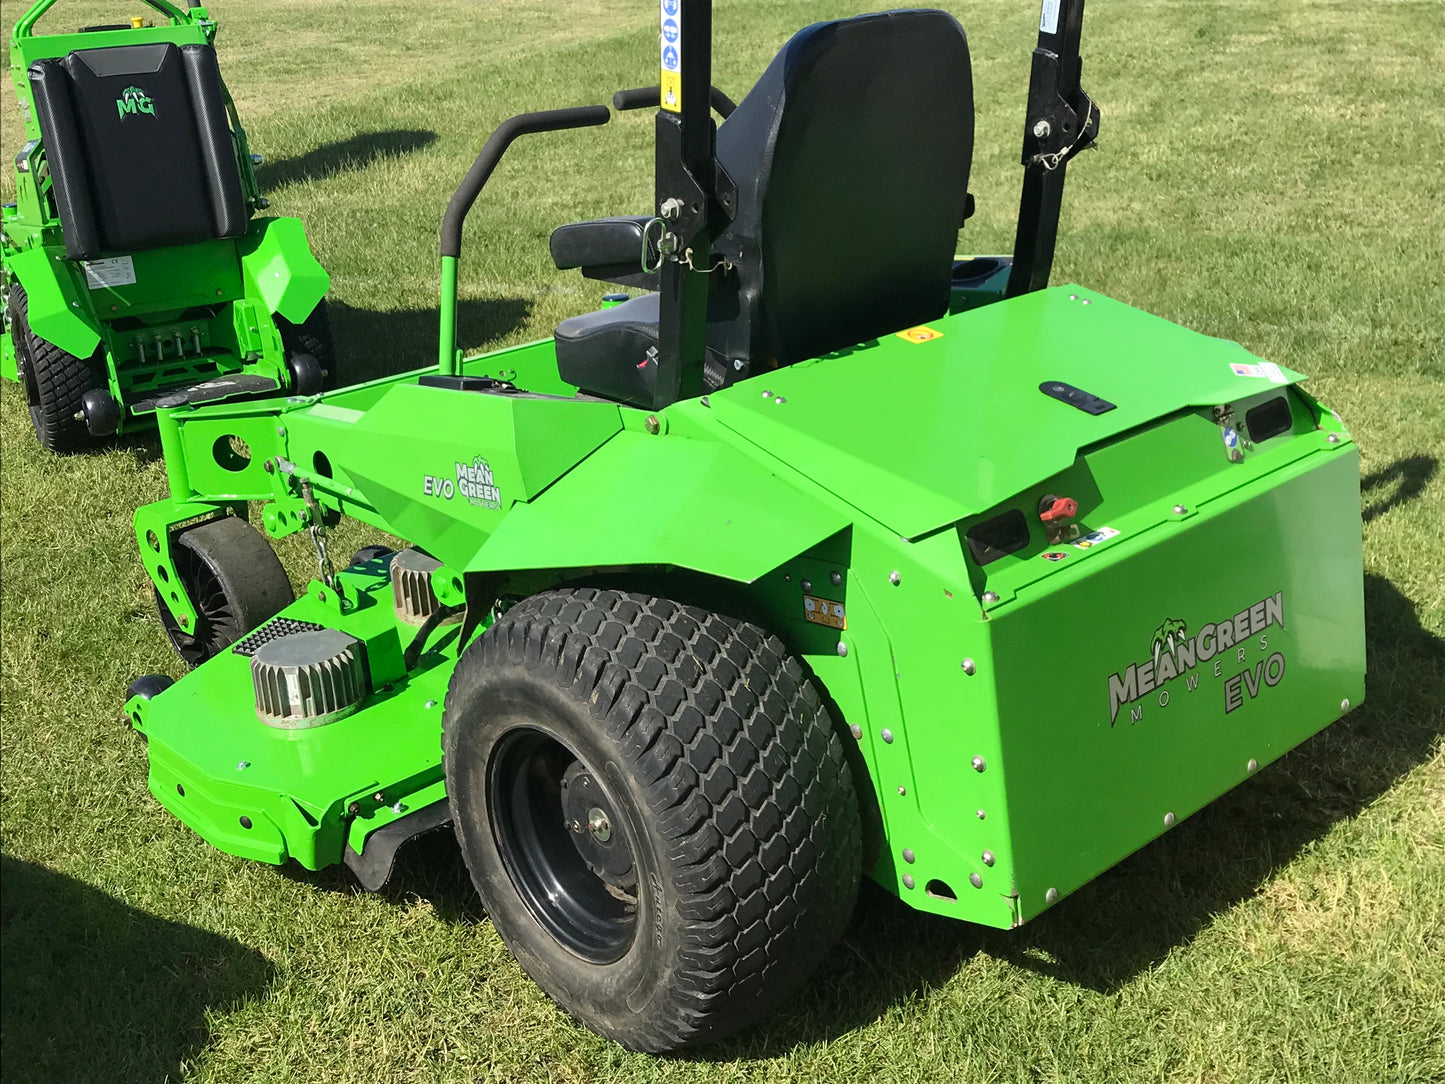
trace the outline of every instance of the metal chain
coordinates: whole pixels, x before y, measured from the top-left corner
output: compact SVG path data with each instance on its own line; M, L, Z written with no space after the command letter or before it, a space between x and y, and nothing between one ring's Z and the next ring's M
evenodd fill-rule
M308 532L316 551L318 564L318 575L326 586L335 589L335 570L329 555L327 544L327 531L319 505L315 498L311 483L303 479L300 483L301 494L308 510Z

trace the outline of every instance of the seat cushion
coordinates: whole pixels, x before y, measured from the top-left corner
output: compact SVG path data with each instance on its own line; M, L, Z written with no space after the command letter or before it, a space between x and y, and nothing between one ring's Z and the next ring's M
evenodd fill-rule
M247 214L214 51L210 46L161 44L76 50L61 60L37 60L28 71L54 185L68 256L80 260L244 234Z
M588 392L618 401L644 406L651 405L656 384L659 307L659 294L647 293L615 307L572 317L558 325L554 334L559 374L563 380Z

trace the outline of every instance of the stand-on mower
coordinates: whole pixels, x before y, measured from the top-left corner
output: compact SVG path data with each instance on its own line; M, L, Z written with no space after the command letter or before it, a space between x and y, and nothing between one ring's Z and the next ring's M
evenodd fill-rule
M215 60L215 23L199 4L183 11L165 0L144 0L162 20L87 27L75 33L36 35L33 28L57 0L38 0L16 24L11 40L11 71L28 139L15 157L16 203L4 205L0 259L6 333L0 345L0 376L23 383L36 436L50 452L69 452L149 419L161 404L199 403L288 391L310 395L334 384L334 360L325 301L330 279L310 251L301 222L293 218L252 218L268 202L258 190L252 154Z
M498 128L452 199L441 226L441 345L437 367L316 396L158 411L172 496L136 512L137 541L169 634L194 673L137 680L125 710L148 741L151 794L220 850L269 863L347 864L367 888L383 884L401 842L450 823L491 919L525 969L574 1017L631 1048L660 1051L716 1038L761 1018L804 982L848 922L862 873L919 910L1004 928L1023 924L1349 710L1365 692L1358 455L1340 420L1299 388L1299 375L1079 286L1046 288L1067 160L1098 132L1098 112L1078 85L1082 0L1045 3L1026 120L1024 192L1013 260L955 261L973 144L970 54L958 22L938 10L897 11L817 24L797 33L720 127L711 117L708 0L662 0L655 215L565 226L552 240L556 262L657 289L562 322L552 339L467 358L454 349L461 223L512 138L608 122L604 106L519 115ZM310 531L320 570L299 600L246 511L253 501L270 536ZM343 514L410 541L399 553L371 547L335 571L325 529Z

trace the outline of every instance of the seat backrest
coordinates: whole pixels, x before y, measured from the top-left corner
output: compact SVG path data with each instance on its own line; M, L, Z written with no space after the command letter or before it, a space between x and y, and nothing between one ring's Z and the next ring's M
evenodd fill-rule
M211 46L159 44L75 50L62 59L37 60L28 72L68 254L75 260L238 236L246 231L247 213L214 50Z
M973 143L973 103L969 54L963 29L951 15L937 10L903 10L816 24L796 33L717 133L717 159L739 186L738 214L713 249L737 262L736 292L721 283L710 304L709 347L726 359L744 358L746 373L809 358L936 318L947 311L957 232L963 224Z

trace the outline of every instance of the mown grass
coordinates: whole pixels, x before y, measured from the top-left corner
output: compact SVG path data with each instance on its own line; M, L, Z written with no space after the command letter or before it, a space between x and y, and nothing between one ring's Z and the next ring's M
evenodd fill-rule
M362 895L341 875L291 876L214 852L146 796L144 747L119 722L120 691L134 674L179 668L164 644L130 538L131 509L166 492L154 442L131 438L99 454L57 460L37 451L17 387L0 388L0 840L3 844L3 1077L8 1081L865 1081L1437 1081L1445 1078L1445 480L1445 127L1445 21L1438 3L1094 2L1087 19L1085 83L1104 107L1102 145L1072 167L1054 281L1075 280L1313 375L1310 387L1345 416L1362 448L1370 676L1366 705L1024 929L1005 934L929 918L868 892L847 936L803 994L760 1031L682 1059L633 1056L573 1025L520 973L480 911L446 840L417 846L387 894ZM492 126L516 110L592 102L653 77L652 4L217 0L222 66L247 123L276 212L301 215L333 280L337 337L358 373L408 368L434 356L437 225L445 200ZM561 221L644 208L649 195L650 123L633 114L602 129L518 143L471 217L464 256L462 338L472 347L519 342L596 303L597 285L549 268L545 235ZM1017 153L1035 3L951 3L972 37L979 126L967 249L1008 250L1016 203ZM793 28L856 8L840 4L739 0L718 8L716 82L741 93ZM51 18L80 24L131 11L65 3ZM12 154L19 126L7 99L0 131ZM310 571L299 543L284 553L298 579ZM6 33L24 5L6 0Z

